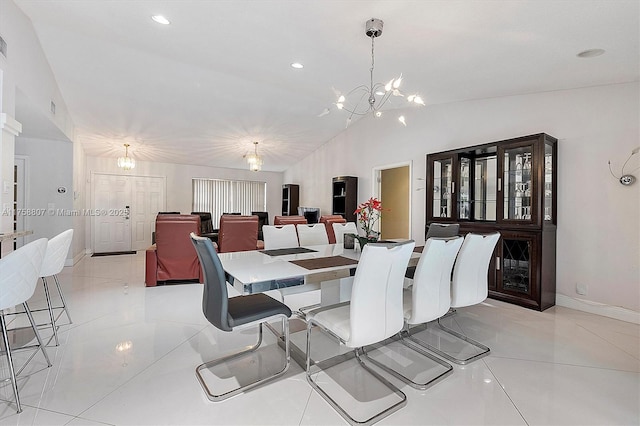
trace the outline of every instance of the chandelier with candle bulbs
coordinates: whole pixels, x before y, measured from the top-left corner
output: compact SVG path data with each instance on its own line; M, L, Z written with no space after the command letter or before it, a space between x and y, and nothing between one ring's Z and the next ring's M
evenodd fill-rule
M405 97L405 95L400 89L402 81L402 74L398 77L391 80L385 84L379 83L374 83L374 68L375 64L374 45L375 38L379 37L382 33L383 27L383 20L372 18L365 22L365 32L366 36L371 38L371 57L370 80L369 85L361 85L351 90L345 95L340 94L335 104L339 110L343 110L349 113L346 125L348 127L354 115L365 115L371 113L376 117L382 116L382 108L391 97ZM412 104L424 106L425 104L422 98L417 94L406 95L406 101ZM406 126L406 118L401 114L398 119L402 124Z

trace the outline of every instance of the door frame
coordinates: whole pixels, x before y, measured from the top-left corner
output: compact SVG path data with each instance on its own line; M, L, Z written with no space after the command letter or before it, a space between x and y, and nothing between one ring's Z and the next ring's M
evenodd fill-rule
M372 168L372 194L379 199L381 194L381 174L383 170L385 170L409 166L409 204L408 209L409 213L408 222L408 234L410 239L413 238L412 233L412 215L413 193L413 161L407 161L376 166ZM377 230L379 233L379 225L377 225Z
M30 185L29 176L29 156L21 155L14 155L14 167L18 167L18 179L17 186L18 196L22 191L22 204L18 203L19 199L14 201L16 209L24 209L30 205L29 192ZM17 226L19 230L25 230L29 229L29 215L17 215ZM27 242L30 236L17 238L15 242L16 249L22 246ZM13 185L17 185L15 181ZM23 174L20 176L20 172Z

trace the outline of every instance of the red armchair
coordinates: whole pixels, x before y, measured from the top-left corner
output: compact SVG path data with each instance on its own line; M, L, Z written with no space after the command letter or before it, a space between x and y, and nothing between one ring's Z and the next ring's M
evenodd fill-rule
M336 239L333 227L333 223L346 223L346 219L340 215L324 215L320 217L320 223L324 223L326 230L329 242L329 244L336 244Z
M220 220L218 243L218 252L222 253L227 252L248 251L257 249L258 241L258 216L221 215Z
M172 215L157 215L156 220L156 243L146 251L145 268L145 283L147 287L156 286L158 282L173 280L198 280L202 283L201 269L196 252L190 239L190 233L194 231L198 236L200 232L200 217L196 215Z
M295 225L302 224L307 224L307 219L303 216L297 216L294 215L290 216L275 216L274 219L274 225L282 225L291 224Z

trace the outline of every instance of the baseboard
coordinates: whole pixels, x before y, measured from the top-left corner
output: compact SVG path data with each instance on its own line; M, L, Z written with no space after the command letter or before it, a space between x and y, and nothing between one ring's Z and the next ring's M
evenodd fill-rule
M77 254L72 258L67 258L65 261L65 267L69 267L73 266L77 263L84 258L85 254L84 252L80 252Z
M619 320L636 324L640 324L640 312L635 311L617 306L612 306L586 300L574 298L556 293L556 305L603 316Z

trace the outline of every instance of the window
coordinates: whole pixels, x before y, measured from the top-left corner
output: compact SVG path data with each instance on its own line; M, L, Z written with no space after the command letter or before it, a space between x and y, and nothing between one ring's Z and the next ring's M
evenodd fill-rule
M211 212L213 224L213 228L219 228L219 218L224 213L240 213L244 215L249 215L253 211L266 211L266 182L192 178L192 184L193 198L192 211L203 212Z

